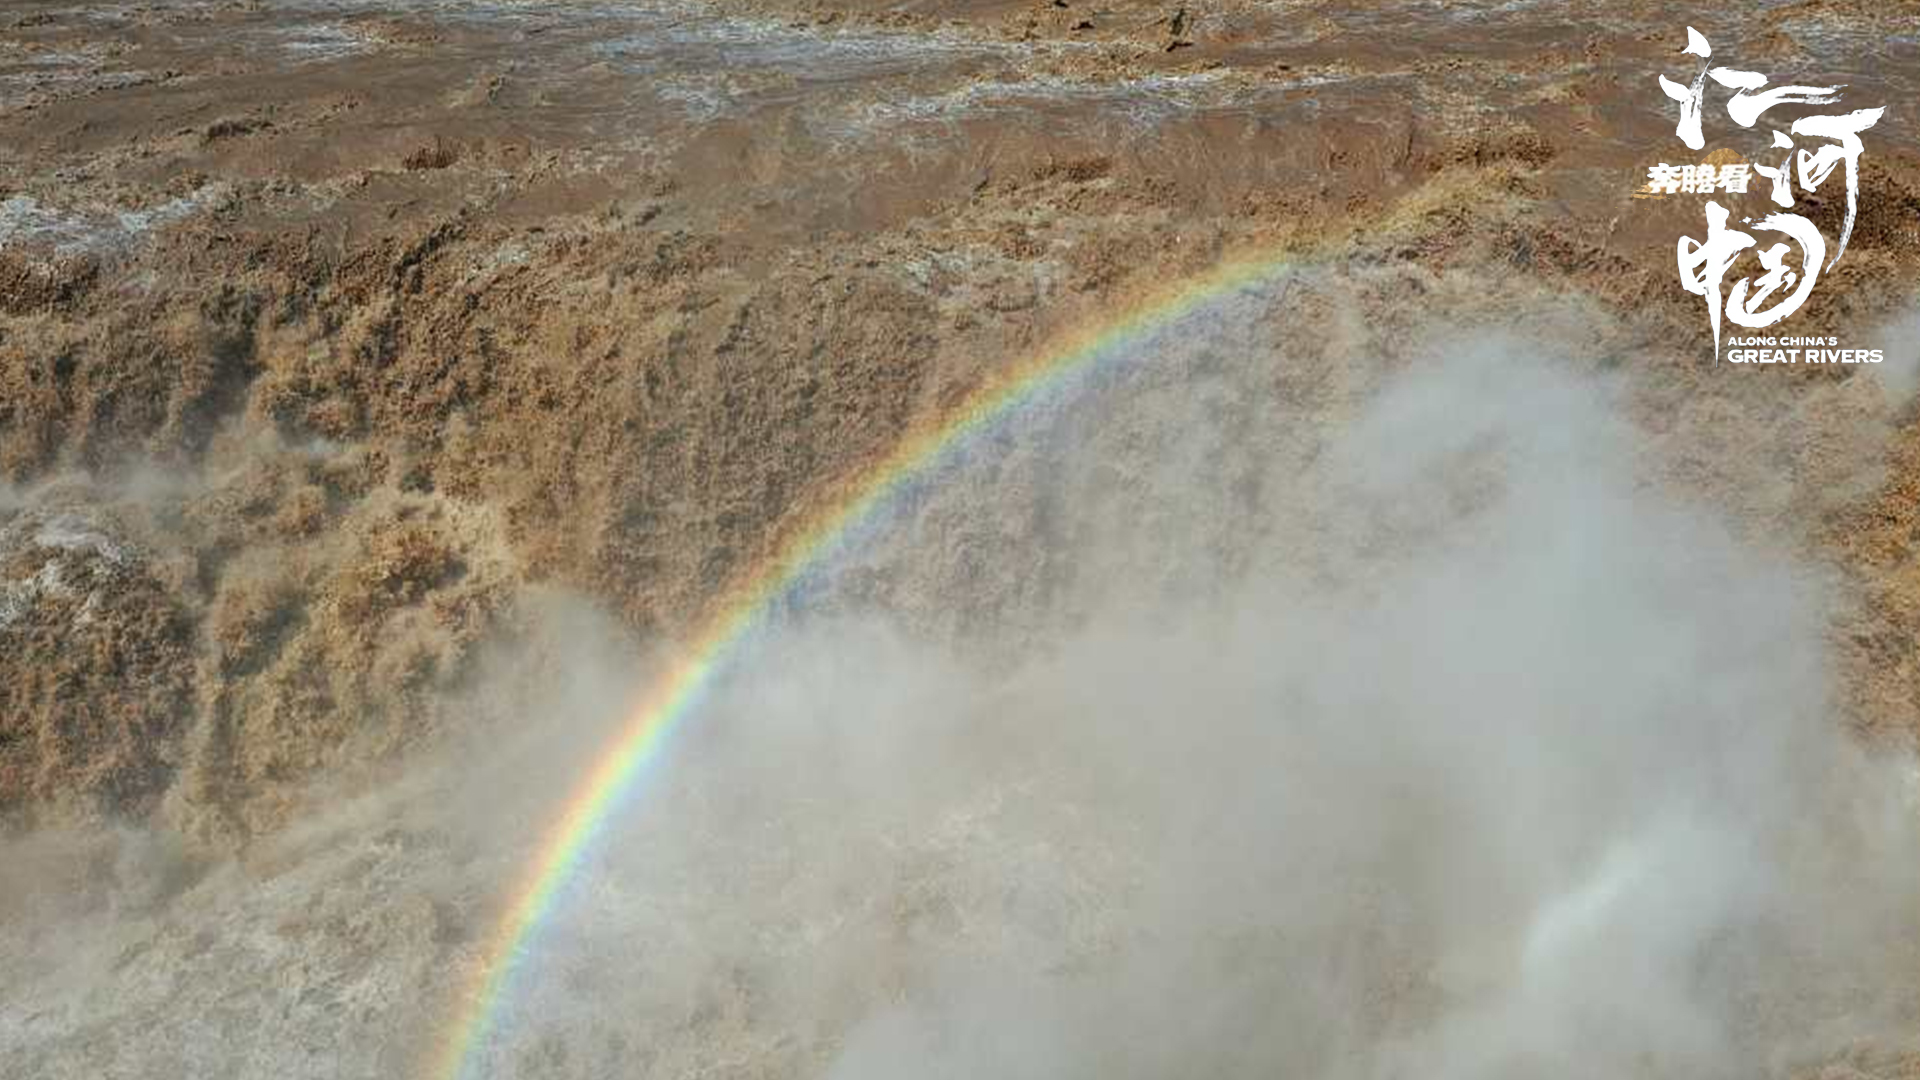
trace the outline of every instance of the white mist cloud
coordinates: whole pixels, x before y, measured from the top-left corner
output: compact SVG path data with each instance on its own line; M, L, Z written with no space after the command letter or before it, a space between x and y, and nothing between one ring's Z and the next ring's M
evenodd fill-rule
M1914 311L1889 322L1874 337L1887 343L1882 363L1871 369L1895 399L1902 402L1910 399L1916 389L1920 389L1920 311Z
M1051 595L1073 619L1010 622L1019 645L900 632L888 616L799 619L768 643L690 731L598 865L487 1060L502 1076L591 1076L629 1059L593 1046L645 1044L648 1069L871 1080L904 1076L1743 1077L1780 1074L1911 1020L1916 839L1900 762L1874 760L1840 734L1823 642L1828 595L1819 575L1739 541L1709 515L1651 487L1611 389L1496 344L1404 375L1305 465L1263 457L1271 443L1217 441L1213 469L1265 468L1263 520L1232 523L1279 550L1181 549L1235 503L1227 484L1146 463L1124 483L1035 496L1065 537L1078 513L1176 522L1155 539L1102 530L1072 554L1100 567L1177 566L1184 599L1147 575L1076 575ZM1208 442L1209 387L1197 386L1194 411L1133 397L1102 437L1147 446L1132 461L1090 444L1099 468L1154 462L1153 432ZM1057 448L1015 447L1040 475L1099 475ZM941 601L967 574L879 567ZM564 1066L528 1053L542 1034L575 1051ZM958 476L922 515L978 495Z

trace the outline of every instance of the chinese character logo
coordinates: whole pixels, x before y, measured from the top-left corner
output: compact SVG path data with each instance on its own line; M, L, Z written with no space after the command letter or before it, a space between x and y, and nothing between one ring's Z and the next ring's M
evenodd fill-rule
M1648 169L1647 191L1656 194L1746 194L1754 174L1770 185L1770 201L1782 210L1740 221L1753 231L1729 226L1730 210L1711 198L1705 202L1706 239L1681 236L1676 247L1680 281L1687 291L1705 299L1718 356L1723 318L1743 327L1762 329L1798 311L1811 293L1820 272L1836 264L1845 251L1857 214L1859 160L1864 148L1859 134L1875 125L1884 111L1883 107L1797 118L1784 131L1770 125L1772 150L1782 152L1777 166L1761 163L1671 165L1663 162ZM1676 136L1692 151L1704 149L1703 114L1709 81L1733 92L1725 107L1727 117L1741 129L1752 129L1774 107L1787 104L1827 106L1839 102L1841 86L1821 87L1790 85L1767 88L1768 78L1761 73L1711 65L1712 45L1696 29L1687 27L1688 43L1682 54L1701 57L1701 67L1689 85L1658 76L1665 95L1681 104ZM1795 205L1795 179L1803 192L1815 191L1842 167L1846 190L1844 222L1831 259L1826 261L1826 240L1810 219L1790 211ZM1753 249L1762 273L1726 284L1729 273L1745 251ZM1782 239L1763 248L1755 233L1773 233Z

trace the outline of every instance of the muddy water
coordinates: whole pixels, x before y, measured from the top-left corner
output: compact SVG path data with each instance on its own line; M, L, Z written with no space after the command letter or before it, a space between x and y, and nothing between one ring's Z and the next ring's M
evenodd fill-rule
M131 142L149 147L123 164L124 176L156 182L190 168L296 179L307 188L268 216L325 212L341 183L381 182L422 145L454 142L468 166L393 200L445 205L498 196L505 176L540 167L539 191L518 195L534 212L604 200L639 175L669 175L706 193L712 214L766 236L885 226L1042 163L1099 157L1170 180L1190 197L1226 208L1254 193L1339 204L1416 185L1435 162L1486 152L1473 141L1524 124L1581 170L1554 179L1570 211L1605 218L1637 166L1672 139L1654 81L1685 13L1597 4L1266 4L1195 11L1185 48L1171 50L1151 4L1087 8L1082 31L1049 32L932 8L915 28L797 23L777 10L729 14L691 3L460 3L447 0L307 0L303 2L27 5L0 46L0 110L22 143L84 159ZM1910 100L1920 55L1913 33L1869 14L1815 13L1776 3L1772 14L1699 17L1731 63L1750 51L1799 78L1846 79L1864 101ZM28 189L38 212L59 214L62 193ZM220 121L238 122L235 138L204 135ZM92 105L105 94L117 107L104 117Z
M1862 105L1911 101L1918 61L1912 29L1864 6L1765 4L1733 13L1642 4L1351 2L1199 5L1177 41L1161 5L919 5L899 24L754 4L373 2L85 4L24 0L0 16L0 247L78 255L129 252L167 230L257 232L348 256L367 235L408 243L465 210L494 225L562 233L590 216L663 214L653 235L580 234L640 266L673 228L738 243L714 277L766 272L759 242L807 255L994 189L953 231L1035 226L1014 182L1061 164L1095 178L1061 202L1099 194L1102 171L1165 183L1161 202L1120 212L1227 220L1248 197L1287 197L1312 221L1420 185L1436 166L1523 156L1532 198L1597 235L1673 130L1654 82L1687 21L1706 29L1728 58L1807 82L1850 80ZM1441 756L1497 792L1534 715L1599 731L1621 670L1595 649L1566 671L1524 620L1504 648L1477 649L1438 615L1402 645L1484 676L1379 692L1378 639L1363 603L1330 669L1309 622L1291 654L1294 698L1352 709L1288 750L1313 795L1301 813L1379 825L1362 845L1266 835L1268 782L1242 771L1241 744L1214 746L1195 788L1159 784L1202 699L1257 730L1272 690L1269 615L1304 608L1286 595L1202 630L1229 644L1245 678L1189 679L1220 659L1173 650L1147 626L1110 662L1101 643L1039 700L977 700L935 656L835 669L819 706L849 728L816 748L807 712L776 739L751 701L713 736L735 746L671 793L689 812L644 819L554 932L559 961L515 1007L490 1054L500 1076L822 1075L856 1031L884 1044L903 986L942 990L904 1021L908 1057L929 1019L957 1021L949 1051L1038 1026L1022 1065L1067 1048L1102 1075L1238 1075L1315 1045L1333 1055L1357 1007L1333 1014L1292 971L1364 969L1349 989L1417 1029L1450 1002L1491 1003L1546 1031L1564 1000L1745 1023L1744 993L1807 1026L1846 1010L1847 972L1792 967L1767 919L1784 919L1813 951L1838 904L1904 896L1906 861L1866 889L1823 864L1760 922L1676 928L1632 905L1609 914L1664 992L1699 974L1665 968L1699 947L1757 970L1716 969L1709 994L1679 1003L1598 977L1542 997L1503 984L1511 957L1564 950L1563 912L1608 906L1620 880L1689 876L1696 836L1649 833L1649 862L1586 860L1614 836L1525 831L1527 818L1427 787L1445 768L1357 784L1378 746L1345 745L1355 717L1405 715L1411 736L1434 699L1499 722ZM36 886L0 930L0 1071L32 1076L402 1076L445 1030L500 894L580 763L544 745L468 754L357 801L333 798L233 861L182 854L164 834L40 835L0 860ZM1166 508L1101 504L1091 536L1141 529L1207 548L1184 563L1161 552L1046 550L1063 534L1051 440L998 452L895 551L927 605L954 612L996 589L1047 598L1073 565L1087 588L1172 567L1165 591L1193 598L1212 558L1244 555L1246 502L1323 478L1311 468L1363 362L1383 362L1364 337L1310 369L1270 362L1297 341L1295 321L1241 332L1247 314L1209 310L1199 324L1227 336L1194 370L1253 364L1213 389L1172 365L1134 426L1095 416L1113 448L1080 468L1090 491L1142 489L1115 461L1178 462ZM1649 602L1646 633L1762 631L1741 598L1790 588L1762 574L1673 617L1663 557L1631 569L1648 588L1561 598L1506 578L1517 612L1544 598L1585 611ZM1541 772L1540 787L1612 800L1673 760L1673 702L1701 696L1686 678L1636 709L1646 737L1608 750L1623 779ZM1708 745L1676 788L1779 786L1792 819L1830 794ZM898 360L897 339L810 340L803 266L793 308L764 317L869 382ZM1758 647L1742 652L1723 699L1795 705L1811 691ZM617 626L594 624L565 653L622 690L635 661ZM1160 1039L1167 986L1231 990L1215 1015ZM1424 854L1446 814L1528 844L1467 846L1464 864ZM1027 977L1087 990L1068 1015L1019 1024ZM1003 955L1021 978L975 989L943 982L951 959ZM923 712L951 739L873 752L870 733ZM1198 808L1236 839L1226 858L1203 835L1134 842ZM922 799L921 781L969 753L995 781ZM1565 879L1535 882L1502 861L1539 839L1572 867ZM1141 725L1114 760L1079 771L1107 712ZM1466 611L1482 566L1406 580ZM1167 916L1124 903L1143 881L1210 882L1234 886L1165 897ZM1508 711L1476 707L1516 669L1567 677L1523 688ZM662 355L738 376L738 356L694 340ZM1302 346L1335 321L1393 314L1334 293ZM1319 883L1290 924L1265 921L1275 896L1303 880ZM595 732L619 706L612 690L556 722ZM1012 601L960 622L986 634L1033 614ZM1642 621L1584 625L1638 658ZM1265 406L1284 384L1327 406L1295 417ZM1715 873L1698 887L1733 910L1751 883ZM861 662L888 642L828 637L821 652ZM1314 545L1314 516L1278 514L1272 535ZM1407 846L1405 869L1345 862L1390 841ZM689 295L672 330L728 307L712 293ZM1837 968L1878 955L1893 933L1825 954ZM1026 347L1003 340L960 344L983 368ZM1545 517L1586 538L1579 499L1554 499ZM1670 260L1672 228L1652 209L1622 227L1655 236ZM623 430L584 409L559 442ZM1694 551L1661 512L1649 550ZM532 242L448 259L558 257ZM1223 470L1251 429L1276 453ZM1462 879L1512 885L1496 904L1452 890ZM843 1075L915 1075L869 1043L877 1061ZM563 366L587 354L537 338L526 349ZM849 846L848 810L865 802L882 815ZM1010 742L982 746L976 723L1007 715ZM1010 296L985 288L952 301L993 311ZM981 286L985 275L954 255L940 271ZM1578 971L1607 974L1612 957L1575 950ZM765 699L804 702L811 689L774 683ZM608 437L623 468L650 447ZM466 347L453 336L418 345L437 359ZM1875 153L1912 145L1904 127L1889 127ZM1052 271L1032 260L1007 271L1019 283ZM969 1075L1014 1075L960 1053ZM1049 243L1104 239L1095 222ZM1510 941L1531 912L1550 932ZM1118 1013L1093 989L1131 987ZM837 789L792 762L827 762ZM774 454L782 433L741 428ZM1737 838L1760 826L1714 819Z

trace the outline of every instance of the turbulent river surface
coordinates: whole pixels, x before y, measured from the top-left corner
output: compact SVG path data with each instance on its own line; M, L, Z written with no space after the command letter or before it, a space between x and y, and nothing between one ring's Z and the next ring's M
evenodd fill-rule
M1086 0L583 2L288 0L66 4L24 0L0 12L0 1075L42 1078L1205 1077L1681 1079L1919 1077L1920 733L1920 442L1912 410L1920 161L1902 109L1920 83L1920 40L1901 18L1846 0L1678 10L1659 4ZM1674 236L1699 225L1700 199L1634 197L1652 163L1689 160L1655 76L1690 77L1689 24L1723 60L1894 108L1869 140L1853 245L1788 331L1885 351L1885 364L1823 371L1716 367L1702 303L1674 280ZM646 700L692 663L711 673L525 929L507 931L559 818ZM1719 133L1708 151L1753 155L1752 132ZM857 505L835 544L807 541Z

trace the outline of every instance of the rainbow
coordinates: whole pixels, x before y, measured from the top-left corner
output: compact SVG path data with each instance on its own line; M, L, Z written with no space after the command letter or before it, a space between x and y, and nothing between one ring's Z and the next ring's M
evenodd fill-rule
M1256 291L1282 279L1292 267L1285 254L1267 253L1224 260L1205 273L1131 302L1116 316L1059 337L1049 347L993 375L953 412L914 429L888 454L849 481L766 559L735 579L676 661L654 680L539 843L529 869L488 939L455 1022L434 1048L427 1075L435 1080L469 1080L479 1049L488 1043L517 971L526 964L531 937L556 913L562 891L678 728L718 680L727 663L790 594L865 522L994 422L1097 367L1136 351L1130 348L1237 291Z

